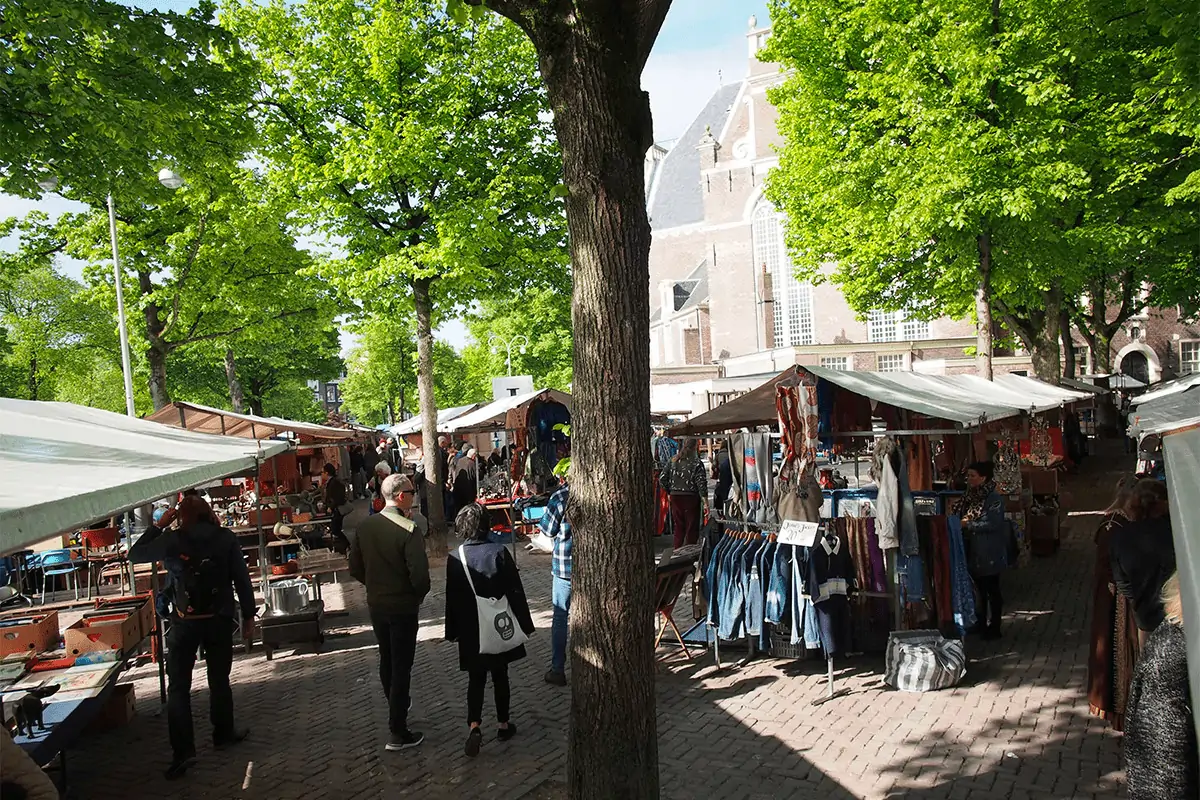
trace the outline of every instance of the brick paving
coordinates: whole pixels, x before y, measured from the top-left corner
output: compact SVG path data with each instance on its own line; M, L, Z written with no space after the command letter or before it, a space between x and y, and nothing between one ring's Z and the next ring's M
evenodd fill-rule
M971 661L965 682L953 690L924 694L895 693L881 686L882 658L860 657L838 662L837 683L852 692L819 707L810 704L826 692L824 662L760 659L738 669L731 662L744 653L724 648L725 668L717 673L708 652L689 663L679 655L657 670L662 797L693 798L953 798L957 800L1118 797L1124 793L1119 736L1088 715L1085 692L1094 517L1079 517L1066 527L1062 551L1006 575L1006 637L999 643L968 642ZM415 673L412 726L427 735L423 747L401 753L385 753L386 712L377 676L376 652L358 585L326 586L327 606L349 608L350 615L329 619L332 634L320 652L283 650L269 663L259 650L234 662L234 694L240 721L252 726L252 738L234 751L216 753L202 743L199 762L183 782L167 783L160 775L170 757L153 668L135 670L138 716L124 729L92 736L69 754L73 797L82 798L463 798L551 798L564 774L568 692L542 683L549 656L549 556L521 555L521 567L539 630L529 647L530 657L510 668L517 739L502 745L489 736L479 759L463 755L466 679L458 670L455 646L441 641L442 579L424 608ZM1076 511L1103 507L1112 479L1094 460L1093 469L1071 483ZM195 697L198 742L208 737L203 672L197 671Z

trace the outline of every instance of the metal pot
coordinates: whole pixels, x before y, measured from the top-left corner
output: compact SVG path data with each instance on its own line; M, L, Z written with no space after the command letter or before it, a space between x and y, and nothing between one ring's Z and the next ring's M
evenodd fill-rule
M299 613L305 609L309 601L310 588L308 582L302 578L297 579L278 581L271 583L266 590L266 600L272 616L279 616Z

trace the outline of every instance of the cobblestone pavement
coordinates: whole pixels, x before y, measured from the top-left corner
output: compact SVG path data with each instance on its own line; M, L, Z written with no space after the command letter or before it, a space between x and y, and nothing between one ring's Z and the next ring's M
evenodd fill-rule
M1006 637L999 643L968 642L971 661L965 683L950 691L907 695L881 687L882 658L858 657L838 663L837 682L852 692L817 708L810 704L826 691L823 662L762 660L716 672L709 653L689 663L680 655L658 670L661 794L668 798L962 798L1105 798L1123 795L1119 737L1088 715L1085 691L1093 531L1097 517L1074 517L1057 556L1037 559L1005 577ZM328 620L334 632L321 651L284 651L267 663L260 651L236 658L233 687L240 721L253 727L251 738L236 750L218 753L202 745L199 762L182 783L166 783L160 775L170 755L153 667L135 671L138 716L125 728L93 736L70 753L72 796L82 798L496 798L542 797L564 775L568 693L541 682L549 658L549 557L522 554L520 563L539 629L526 659L511 668L518 738L503 745L490 738L475 761L463 756L466 677L458 672L454 646L441 641L442 580L437 581L422 617L411 726L427 735L423 747L401 753L385 753L386 711L376 675L377 655L358 586L326 587L327 605L352 609L349 615ZM1101 509L1113 480L1096 466L1071 485L1075 510ZM207 691L199 671L194 695L199 743L207 740Z

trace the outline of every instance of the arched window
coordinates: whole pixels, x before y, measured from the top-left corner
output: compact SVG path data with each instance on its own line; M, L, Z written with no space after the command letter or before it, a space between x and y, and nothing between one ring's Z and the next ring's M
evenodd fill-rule
M811 283L800 283L795 277L783 240L783 231L779 213L766 200L760 200L753 214L753 247L756 270L765 268L771 277L774 297L774 325L775 343L777 347L813 344L814 339Z

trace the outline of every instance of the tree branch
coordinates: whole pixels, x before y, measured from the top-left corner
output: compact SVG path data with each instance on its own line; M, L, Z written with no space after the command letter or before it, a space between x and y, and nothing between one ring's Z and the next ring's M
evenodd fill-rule
M164 343L168 351L174 350L187 345L234 335L267 321L275 321L294 316L316 312L316 308L310 307L304 309L282 312L274 316L256 319L223 331L209 333L169 343Z

